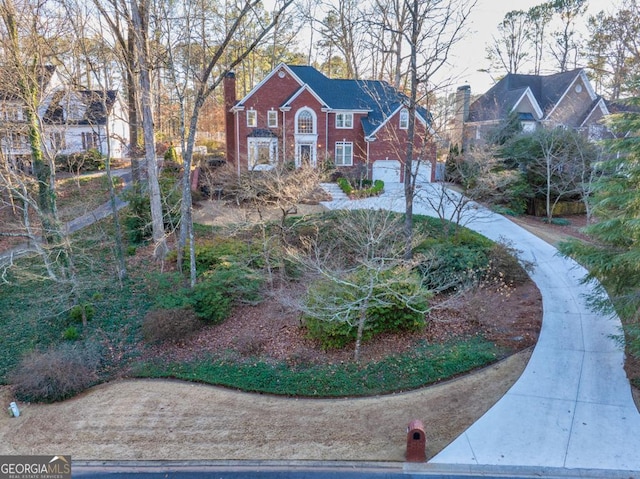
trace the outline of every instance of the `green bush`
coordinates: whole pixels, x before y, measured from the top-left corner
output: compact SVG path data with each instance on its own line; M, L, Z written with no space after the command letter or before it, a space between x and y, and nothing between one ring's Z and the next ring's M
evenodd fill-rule
M521 284L529 279L528 272L533 271L533 262L519 260L517 255L521 252L517 250L509 243L503 241L499 243L495 243L489 252L489 267L486 275L491 279L500 278L500 280L508 284L513 285Z
M377 285L373 289L366 311L366 319L363 334L363 340L371 339L374 335L387 331L414 331L425 327L425 312L428 307L429 292L421 288L419 278L413 273L398 269L392 269L382 274ZM340 348L357 339L357 326L361 312L358 305L363 301L365 292L357 287L349 287L344 284L338 286L335 282L322 280L310 285L306 302L307 314L304 319L309 336L319 341L323 348ZM365 271L348 277L346 282L365 284L367 280Z
M158 309L147 312L142 324L142 333L144 340L151 343L166 342L178 342L187 339L203 327L203 323L196 316L192 308L186 307L185 308L167 309Z
M55 158L57 169L67 172L76 173L91 171L101 170L105 168L105 158L97 149L92 149L87 151L65 155L60 155Z
M253 270L244 266L228 263L204 273L203 278L194 288L192 294L193 306L197 316L202 319L218 324L228 317L233 305L239 303L256 303L260 301L260 292L263 282L263 278Z
M346 195L350 195L353 191L353 188L350 183L348 179L344 177L339 177L336 181L336 182L341 189Z
M476 281L484 275L489 265L488 249L466 244L438 243L433 245L430 249L423 252L421 260L417 268L423 278L426 288L438 292L445 292L456 288L470 281Z
M85 304L75 306L70 309L69 313L69 317L72 322L79 323L83 323L83 316L86 321L92 320L95 315L95 308L92 304L88 303L83 303Z
M74 341L80 338L80 334L78 330L75 326L69 326L63 333L63 339L69 341Z
M384 190L384 182L381 180L377 180L373 181L366 179L357 180L356 186L345 177L340 177L335 181L345 194L354 196L358 198L365 198L378 195Z
M23 358L16 368L9 375L9 380L16 398L21 401L28 402L40 402L49 403L64 400L77 394L96 384L99 378L98 371L102 361L102 354L98 348L90 346L65 343L57 348L52 348L44 352L35 351Z

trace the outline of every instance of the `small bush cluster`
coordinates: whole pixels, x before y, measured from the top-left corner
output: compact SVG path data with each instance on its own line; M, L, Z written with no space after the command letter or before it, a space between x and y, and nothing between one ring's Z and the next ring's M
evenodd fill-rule
M365 311L366 319L363 340L371 339L374 335L388 331L415 331L425 327L425 313L428 308L429 293L421 285L417 275L399 270L391 270L383 274L379 284L375 286ZM304 319L309 336L319 341L323 347L327 349L343 347L356 339L358 319L362 313L360 304L362 293L357 287L350 288L345 286L338 292L335 291L335 282L320 281L310 285L306 308L309 313ZM354 283L366 281L365 275L354 275L346 281Z
M346 177L340 177L335 181L346 195L358 198L365 198L378 195L382 193L384 189L384 182L381 180L377 180L373 181L365 179L361 179L356 182L349 181Z
M50 403L67 399L85 390L98 382L99 377L98 373L102 360L102 355L99 349L91 345L86 345L66 343L57 348L52 348L44 352L36 351L27 355L9 375L9 381L12 386L15 397L21 401Z
M105 168L105 158L97 149L92 149L87 151L65 155L60 155L55 158L56 167L61 171L73 173L79 173L89 171L101 170Z
M196 314L199 318L218 324L228 317L234 304L243 303L255 304L261 300L260 293L263 282L262 276L249 268L236 264L227 263L204 273L201 281L196 285L191 294L192 303Z
M178 342L187 339L203 327L203 323L196 316L192 308L160 309L151 310L146 314L142 324L142 333L144 340L151 343L172 342Z

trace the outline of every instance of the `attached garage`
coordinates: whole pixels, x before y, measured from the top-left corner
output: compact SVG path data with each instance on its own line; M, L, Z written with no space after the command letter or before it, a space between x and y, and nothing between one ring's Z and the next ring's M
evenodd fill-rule
M400 183L401 179L401 163L397 160L377 160L373 162L372 169L372 180L382 180L385 184Z
M413 163L412 168L415 175L417 172L416 179L416 185L430 183L432 178L432 166L430 162L421 161L420 163Z

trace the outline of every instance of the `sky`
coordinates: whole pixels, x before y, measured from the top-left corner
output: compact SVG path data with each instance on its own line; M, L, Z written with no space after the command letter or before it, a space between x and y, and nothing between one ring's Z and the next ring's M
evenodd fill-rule
M477 70L487 67L486 52L486 46L490 43L498 25L503 19L507 12L515 10L527 10L533 6L543 3L543 0L479 0L470 16L470 32L454 49L455 63L460 66L454 69L457 85L469 84L473 93L482 93L489 89L494 83L489 73L479 73ZM620 4L619 0L588 0L589 5L587 15L594 15L600 11L615 11L614 6Z

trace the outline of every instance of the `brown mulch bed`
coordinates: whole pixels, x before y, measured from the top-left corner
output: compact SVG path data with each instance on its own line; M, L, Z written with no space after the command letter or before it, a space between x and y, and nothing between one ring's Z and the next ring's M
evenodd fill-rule
M377 361L391 354L405 352L421 342L436 343L456 338L482 335L511 353L525 349L535 344L541 326L542 306L540 293L532 281L528 281L523 284L509 289L484 287L470 292L446 307L436 309L428 316L428 325L423 331L382 334L362 344L361 361ZM231 354L242 357L261 357L267 360L285 361L290 364L309 363L335 363L352 361L354 353L352 346L337 350L323 350L318 343L307 337L298 314L287 309L275 295L254 306L239 306L223 324L206 326L188 338L169 345L165 343L148 348L145 355L148 359L157 358L174 361L186 361L202 354Z

